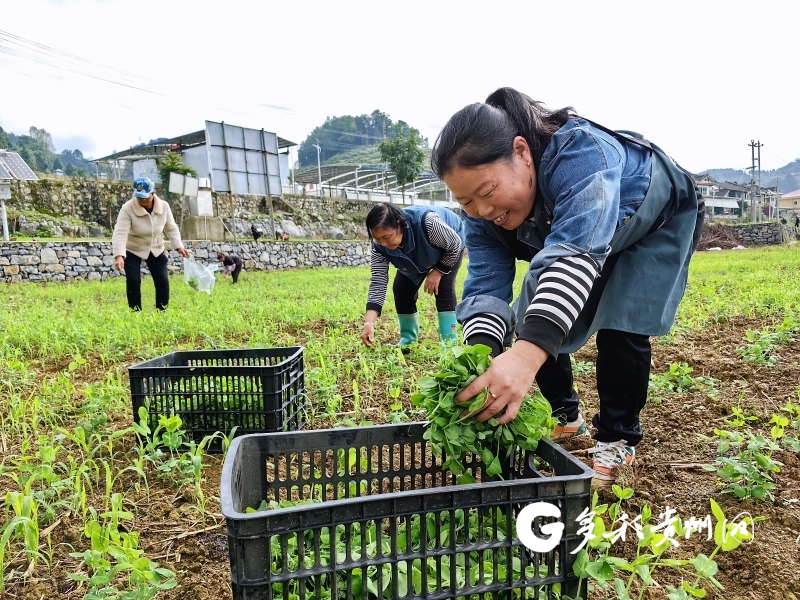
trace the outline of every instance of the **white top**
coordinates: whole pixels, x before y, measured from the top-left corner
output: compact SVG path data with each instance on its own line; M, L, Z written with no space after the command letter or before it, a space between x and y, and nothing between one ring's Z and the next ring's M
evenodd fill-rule
M143 259L147 258L151 252L155 256L161 255L164 250L164 232L168 236L174 250L183 247L178 226L175 222L169 204L154 195L154 202L152 212L146 211L135 198L130 200L123 205L118 216L112 237L112 244L114 256L126 256L126 250Z

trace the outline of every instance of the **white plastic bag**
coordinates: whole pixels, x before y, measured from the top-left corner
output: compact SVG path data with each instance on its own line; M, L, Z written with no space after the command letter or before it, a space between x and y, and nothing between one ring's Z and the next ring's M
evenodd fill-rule
M189 286L198 291L210 294L212 293L216 281L214 275L216 268L203 265L191 257L184 259L184 274L185 280Z

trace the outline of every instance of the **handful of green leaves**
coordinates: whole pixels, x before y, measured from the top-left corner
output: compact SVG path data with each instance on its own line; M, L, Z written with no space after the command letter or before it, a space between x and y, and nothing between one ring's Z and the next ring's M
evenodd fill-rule
M424 438L430 441L434 452L440 456L442 452L447 459L441 467L456 475L458 484L475 483L475 477L466 471L463 460L467 453L480 457L487 475L499 475L502 471L502 461L508 458L515 448L531 451L535 450L540 439L549 435L555 424L549 404L541 395L525 396L515 419L503 426L494 418L481 423L473 420L472 416L481 410L486 400L485 389L466 404L456 404L455 397L489 367L491 349L484 345L455 347L445 353L440 361L439 371L432 376L422 378L419 383L420 392L411 396L412 403L426 411L429 425Z
M188 282L189 286L193 288L194 290L198 290L199 288L199 278L196 276L191 276L188 280Z

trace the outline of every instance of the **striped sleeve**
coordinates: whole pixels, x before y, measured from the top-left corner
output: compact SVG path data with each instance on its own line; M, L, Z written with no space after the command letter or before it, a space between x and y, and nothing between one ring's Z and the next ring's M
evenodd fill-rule
M436 269L444 274L449 274L452 269L457 262L463 250L463 245L458 233L446 224L439 215L431 211L426 214L424 220L425 229L428 239L433 246L443 249L444 253L441 259L435 266Z
M556 324L567 335L587 300L595 279L599 271L597 263L587 254L559 258L550 267L545 270L539 278L534 297L526 312L525 320L533 316L542 317Z
M470 345L478 343L484 343L493 349L493 354L497 355L502 352L503 344L506 334L506 325L502 318L496 315L485 313L480 313L475 315L463 323L463 333L465 341Z
M389 261L382 255L373 248L371 254L371 277L368 295L367 306L367 310L374 310L380 315L384 303L386 298L388 283Z

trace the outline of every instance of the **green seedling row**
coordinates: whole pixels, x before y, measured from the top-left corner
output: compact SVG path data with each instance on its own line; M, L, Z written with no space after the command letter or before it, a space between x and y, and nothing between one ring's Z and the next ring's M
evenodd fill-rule
M203 382L202 389L174 394L178 409L153 419L147 414L132 422L126 367L177 350L304 345L309 427L336 427L420 419L420 407L410 401L413 394L422 393L422 377L437 369L439 358L434 300L420 294L421 340L406 356L393 347L398 334L391 290L377 327L377 346L367 350L359 341L369 280L367 267L245 273L237 286L218 286L212 296L197 293L174 278L170 306L163 314L150 307L139 313L128 311L123 279L0 286L0 526L0 596L22 597L31 578L50 583L57 567L74 575L72 597L144 599L167 593L186 576L141 549L150 497L185 498L187 511L170 524L189 533L213 525L218 505L218 482L208 477L207 466L219 458L205 456L206 442L191 439L183 432L197 399L212 390L222 393L221 405L262 407L246 383ZM800 290L800 250L796 247L699 254L692 261L687 292L672 331L659 342L678 345L689 334L742 317L755 321L735 344L742 349L741 362L780 366L785 348L797 334ZM769 480L784 453L800 449L797 406L786 404L787 410L774 409L776 420L751 421L746 410L718 428L744 437L722 437L725 452L708 455L726 497L770 498ZM592 554L587 557L585 578L608 575L606 597L624 598L640 585L638 578L628 588L628 578L644 563L668 567L664 559L629 559L623 564L610 548L602 564L591 568ZM656 394L710 394L720 385L691 370L695 365L678 363L669 375L654 372ZM697 555L682 584L668 592L670 600L693 598L714 568ZM406 565L406 587L418 594L427 562ZM81 535L68 546L59 542L60 527L69 519L81 521ZM462 564L447 565L466 581L483 557L471 557ZM210 423L221 432L216 438L226 449L234 422ZM379 595L376 571L361 575L369 594ZM591 375L592 364L578 361L574 367L577 376ZM146 277L142 297L152 298L152 282ZM48 593L55 597L61 593L54 587ZM510 568L516 574L513 555Z

